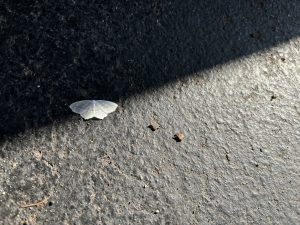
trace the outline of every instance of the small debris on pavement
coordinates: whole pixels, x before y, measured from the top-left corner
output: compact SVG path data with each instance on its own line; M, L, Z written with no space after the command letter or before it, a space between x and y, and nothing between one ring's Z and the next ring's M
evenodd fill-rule
M184 132L178 132L180 133L176 133L173 138L174 139L178 142L181 142L185 137L183 133Z
M223 17L225 23L227 24L232 22L232 17L227 15Z
M272 95L270 99L270 101L272 101L276 99L277 97L274 95Z
M154 121L152 121L150 125L148 127L153 131L154 131L160 128L160 125Z
M262 34L260 31L256 31L256 32L250 34L250 37L258 40L262 38L263 35Z
M19 207L23 208L27 208L36 206L37 207L44 205L47 203L49 198L46 198L38 202L29 204L22 205Z
M225 155L228 162L230 162L230 159L227 153L226 155Z

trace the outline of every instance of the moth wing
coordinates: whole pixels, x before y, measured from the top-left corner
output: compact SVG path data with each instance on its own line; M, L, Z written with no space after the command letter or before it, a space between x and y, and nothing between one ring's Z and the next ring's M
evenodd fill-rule
M83 113L87 111L93 110L93 101L91 100L81 100L83 101L78 101L73 103L69 106L72 111L79 114Z
M116 103L104 100L96 100L95 103L95 111L102 111L106 113L107 114L113 112L117 109L118 105Z

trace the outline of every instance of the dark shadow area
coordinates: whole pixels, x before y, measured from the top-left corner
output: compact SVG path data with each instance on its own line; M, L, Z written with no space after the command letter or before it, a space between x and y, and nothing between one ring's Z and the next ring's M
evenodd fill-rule
M265 49L286 41L300 34L300 0L283 1L265 0L219 0L211 1L197 0L175 1L143 0L106 1L86 0L43 1L27 0L22 1L12 0L5 0L0 3L0 112L0 136L17 134L28 128L44 126L55 120L63 120L72 113L67 106L74 101L85 99L104 99L119 102L133 94L138 94L150 88L158 88L166 83L227 61Z

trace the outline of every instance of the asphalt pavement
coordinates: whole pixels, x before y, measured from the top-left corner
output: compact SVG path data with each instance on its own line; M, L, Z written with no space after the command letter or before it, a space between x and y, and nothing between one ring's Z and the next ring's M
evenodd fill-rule
M16 1L2 0L0 4L0 218L0 224L73 224L263 224L300 224L300 103L299 99L300 81L300 4L299 0L281 1L256 0L250 1L114 1L89 1L77 0L55 1ZM84 120L69 109L70 103L85 99L103 99L116 102L120 107L102 120ZM149 129L151 124L159 129ZM180 132L180 139L173 138Z

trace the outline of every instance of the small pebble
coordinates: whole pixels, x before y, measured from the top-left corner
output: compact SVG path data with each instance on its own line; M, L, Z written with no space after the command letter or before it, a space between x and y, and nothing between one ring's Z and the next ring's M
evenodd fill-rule
M159 210L155 210L154 213L154 214L158 214L160 211Z
M174 139L178 142L181 142L185 137L183 133L181 132L177 133L176 133L173 138Z
M152 121L150 125L148 127L153 131L154 131L160 128L160 125L154 121Z

